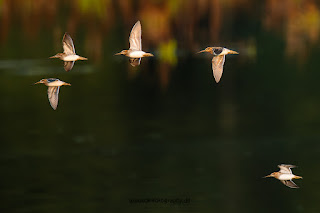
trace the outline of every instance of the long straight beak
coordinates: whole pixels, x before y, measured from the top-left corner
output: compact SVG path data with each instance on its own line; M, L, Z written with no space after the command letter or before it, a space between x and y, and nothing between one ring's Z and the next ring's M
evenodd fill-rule
M203 52L207 52L204 50L202 50L200 51L196 53L198 54Z
M121 55L121 52L117 53L113 55Z
M40 81L37 82L33 84L35 85L36 84L40 84L42 82Z
M65 85L71 86L71 84L69 83L65 83Z
M58 58L58 56L54 55L56 56L52 56L48 58Z
M263 178L272 177L271 175L266 175L268 176L264 176Z

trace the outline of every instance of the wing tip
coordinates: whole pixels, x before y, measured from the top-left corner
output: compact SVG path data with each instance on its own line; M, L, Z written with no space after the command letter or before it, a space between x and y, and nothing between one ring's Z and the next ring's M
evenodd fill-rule
M70 37L69 33L67 32L65 32L63 37L63 41L64 41L66 37Z
M50 104L50 106L54 109L52 110L56 110L58 105L59 104L52 103L51 100L49 100Z
M132 29L134 29L138 27L141 29L142 27L141 28L141 23L139 19L134 25Z
M70 36L71 37L69 33L67 32L65 32L64 35L66 36Z
M279 164L278 167L284 167L293 168L298 167L296 165L288 164Z
M290 188L301 188L291 180L284 180L282 181L281 181L284 185Z
M216 77L214 76L216 83L219 83L221 79L221 77Z

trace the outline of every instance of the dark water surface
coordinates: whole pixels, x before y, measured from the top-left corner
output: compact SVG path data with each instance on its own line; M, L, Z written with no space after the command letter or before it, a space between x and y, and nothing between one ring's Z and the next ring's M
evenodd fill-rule
M124 18L128 24L113 19L104 25L104 19L87 19L92 22L73 28L74 21L64 23L64 19L75 14L79 17L91 15L76 12L60 2L56 4L56 16L50 17L51 22L34 29L20 20L20 12L13 10L6 36L2 36L0 55L0 108L1 112L0 147L1 180L0 184L1 212L187 212L309 212L320 212L319 198L320 194L319 166L320 160L320 100L319 41L299 44L303 46L309 45L303 53L288 50L290 32L284 33L266 28L264 17L258 13L266 10L267 5L256 3L260 11L234 6L235 16L227 20L227 28L222 18L219 37L212 41L203 34L194 34L196 43L185 46L188 41L183 32L172 27L172 33L164 41L165 47L158 46L143 34L146 41L145 50L155 54L154 58L143 59L141 66L134 68L129 65L127 58L112 55L128 47L127 38L131 28L139 17L143 27L149 23L142 14ZM46 59L62 49L60 42L64 31L71 32L78 55L89 57L89 61L78 61L70 72L64 72L62 61ZM222 78L219 84L214 83L211 68L211 55L194 53L217 43L240 52L240 55L227 56ZM292 190L274 179L262 179L265 175L278 170L277 165L283 163L299 165L292 172L305 178L295 181L301 188ZM73 85L60 87L59 104L56 112L50 107L47 97L47 86L31 84L47 77L55 77ZM205 12L195 24L203 32L210 31L206 19L211 16ZM100 38L89 37L90 31L99 32ZM157 8L165 3L154 3ZM122 13L117 9L112 14ZM6 21L3 12L2 23Z

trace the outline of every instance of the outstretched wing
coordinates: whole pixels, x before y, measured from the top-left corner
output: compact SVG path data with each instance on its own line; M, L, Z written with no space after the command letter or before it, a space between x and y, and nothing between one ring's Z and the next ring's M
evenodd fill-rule
M64 64L64 68L67 72L71 70L73 68L74 64L75 61L65 61Z
M282 183L287 186L291 188L300 188L291 180L281 180Z
M135 25L133 27L131 31L129 39L130 47L131 50L142 50L141 37L141 25L140 21L137 21Z
M68 55L72 55L75 54L75 50L72 38L71 37L68 33L65 33L62 41L63 45L64 53Z
M279 172L281 173L288 174L292 174L292 172L290 168L293 168L297 166L291 165L282 164L277 166L281 169L280 170Z
M213 75L215 79L216 82L218 83L220 81L223 71L223 67L225 59L225 55L220 55L218 56L214 56L212 59L212 65Z
M48 97L50 104L54 110L56 110L58 103L59 88L61 87L57 86L49 86L48 89Z
M130 64L134 67L140 65L141 58L130 58L129 60Z

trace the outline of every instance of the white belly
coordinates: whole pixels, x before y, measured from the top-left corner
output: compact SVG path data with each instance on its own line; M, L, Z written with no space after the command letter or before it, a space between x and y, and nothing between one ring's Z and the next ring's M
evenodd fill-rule
M77 55L69 55L63 58L65 59L62 60L67 61L75 61L80 57Z
M129 57L134 58L140 58L144 56L145 52L143 51L134 51L130 53L129 56Z
M279 180L290 180L295 176L292 174L282 174L279 176Z

